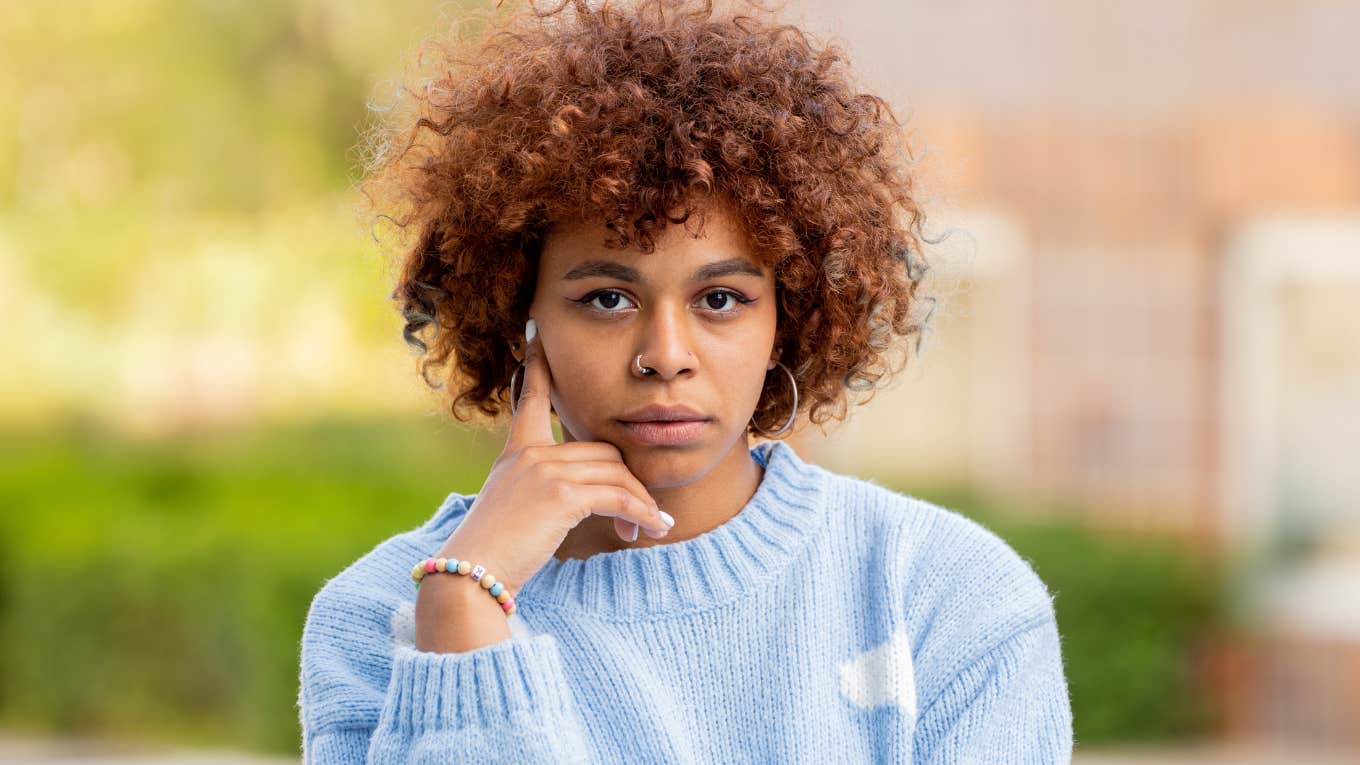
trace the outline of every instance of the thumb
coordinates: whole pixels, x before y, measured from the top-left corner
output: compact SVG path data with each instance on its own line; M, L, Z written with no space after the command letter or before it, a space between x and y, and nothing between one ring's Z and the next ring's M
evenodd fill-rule
M520 447L538 444L556 444L550 419L551 403L550 398L551 374L543 354L541 339L537 336L535 319L530 318L526 325L526 339L524 381L517 405L517 410L511 424L506 447Z

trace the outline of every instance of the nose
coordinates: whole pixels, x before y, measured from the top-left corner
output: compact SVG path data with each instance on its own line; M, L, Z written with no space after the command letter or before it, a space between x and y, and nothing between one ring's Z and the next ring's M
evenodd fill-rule
M644 374L638 370L636 352L631 364L634 376L640 377L659 377L665 380L671 380L685 373L693 374L698 361L692 349L688 323L689 317L684 307L670 308L660 305L642 322L643 341L636 351L641 354L641 365L656 372Z

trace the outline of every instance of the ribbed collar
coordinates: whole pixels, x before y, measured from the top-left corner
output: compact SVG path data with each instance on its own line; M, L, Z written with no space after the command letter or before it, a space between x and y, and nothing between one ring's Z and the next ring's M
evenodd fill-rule
M644 548L628 548L594 555L586 559L550 557L546 565L525 583L516 597L526 610L537 608L584 610L606 621L626 621L658 615L675 615L715 607L742 597L779 575L825 526L825 470L803 461L790 445L782 441L764 441L750 448L753 457L767 468L756 491L739 513L720 526L691 539Z

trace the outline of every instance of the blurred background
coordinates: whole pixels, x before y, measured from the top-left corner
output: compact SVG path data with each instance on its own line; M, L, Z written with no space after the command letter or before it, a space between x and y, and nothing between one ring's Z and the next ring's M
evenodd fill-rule
M1054 593L1072 697L1079 762L1347 762L1360 755L1360 134L1360 3L1335 0L1032 0L841 0L792 3L784 16L846 47L867 88L884 95L909 130L935 235L930 282L941 301L919 355L898 381L825 435L811 427L792 440L805 458L945 505L989 525L1031 561ZM419 40L465 17L469 2L338 0L8 0L0 37L0 761L38 761L120 756L243 762L296 760L298 643L309 600L324 581L386 537L422 523L450 491L476 492L504 436L454 424L420 383L401 337L386 265L352 211L360 134L390 95Z

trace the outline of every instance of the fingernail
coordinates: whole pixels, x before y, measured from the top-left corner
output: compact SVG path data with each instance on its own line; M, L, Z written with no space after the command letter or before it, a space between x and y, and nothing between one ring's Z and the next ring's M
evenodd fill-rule
M664 511L658 511L661 518L666 524L668 528L675 526L675 521L673 517L669 514Z
M526 343L532 342L537 332L535 320L531 318L527 320L525 332L526 338Z
M639 534L639 528L640 528L638 524L634 524L634 529L630 541L635 542L637 541Z

